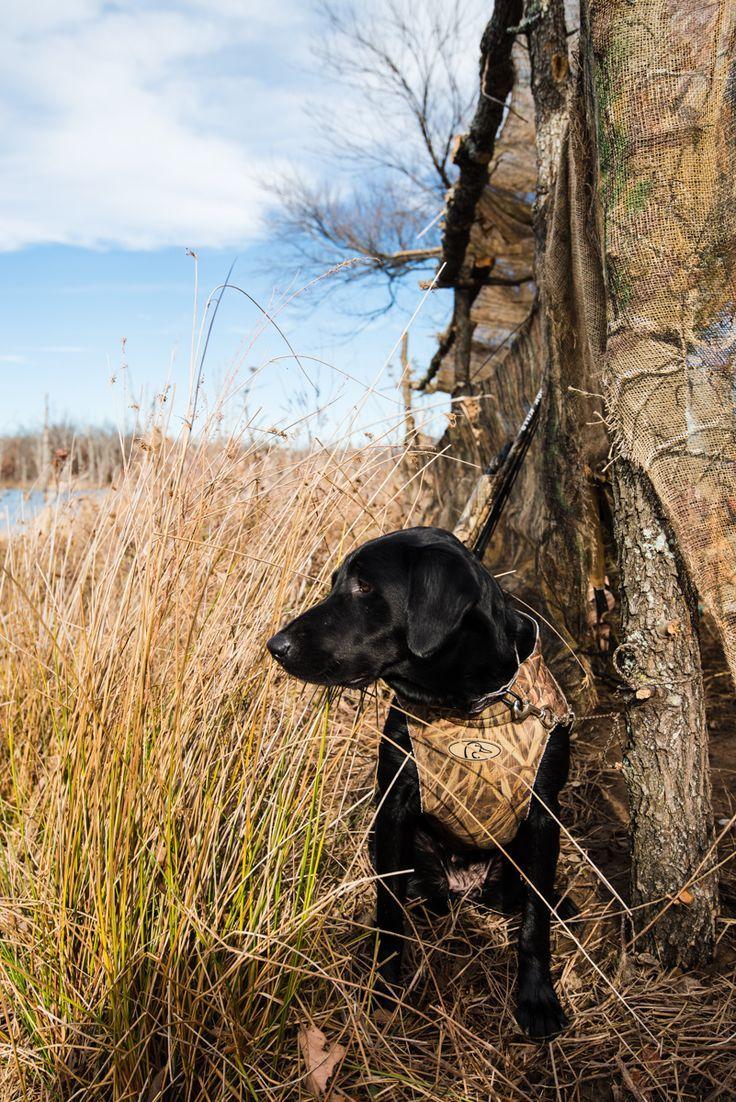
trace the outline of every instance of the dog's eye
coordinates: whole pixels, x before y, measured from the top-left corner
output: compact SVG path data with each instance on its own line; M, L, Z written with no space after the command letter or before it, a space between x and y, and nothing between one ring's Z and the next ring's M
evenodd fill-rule
M373 586L368 582L362 579L357 579L355 583L356 588L359 593L365 594L369 593L373 591Z

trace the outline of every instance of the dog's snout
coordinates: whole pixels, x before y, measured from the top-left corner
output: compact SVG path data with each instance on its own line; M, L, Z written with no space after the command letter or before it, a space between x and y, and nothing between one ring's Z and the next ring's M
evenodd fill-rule
M291 641L288 635L282 631L271 637L267 642L267 648L273 657L278 661L283 661L287 656L291 648Z

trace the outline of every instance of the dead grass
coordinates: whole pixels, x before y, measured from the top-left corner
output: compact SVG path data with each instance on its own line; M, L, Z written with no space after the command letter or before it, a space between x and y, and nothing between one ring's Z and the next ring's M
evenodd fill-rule
M387 448L301 453L230 445L216 449L184 438L145 450L108 496L70 521L58 517L7 546L0 584L0 660L3 773L0 852L1 1099L297 1099L310 1097L296 1031L309 1022L347 1049L331 1097L356 1100L709 1099L734 1097L734 959L731 920L723 919L718 962L708 974L662 975L652 959L627 950L625 805L615 764L619 751L610 718L588 720L579 728L572 782L565 795L566 836L559 874L583 911L580 920L555 932L555 967L562 996L574 1019L568 1033L548 1046L531 1045L516 1031L511 1013L515 969L514 924L468 905L429 931L417 922L409 942L409 989L405 1003L388 1022L367 1015L372 877L366 852L376 741L386 701L380 690L359 716L356 698L332 698L286 680L265 657L263 642L280 622L323 592L337 560L361 540L409 521L398 456ZM735 896L727 864L725 891Z

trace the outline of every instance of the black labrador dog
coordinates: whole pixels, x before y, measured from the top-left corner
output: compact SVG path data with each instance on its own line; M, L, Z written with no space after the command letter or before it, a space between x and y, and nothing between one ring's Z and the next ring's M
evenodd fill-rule
M480 697L507 684L535 644L536 624L515 610L499 585L478 560L450 533L434 527L417 527L378 537L350 553L333 576L330 595L281 629L266 646L287 672L307 683L362 688L381 678L392 688L403 707L451 709L456 714L472 713ZM532 1038L557 1035L568 1023L552 984L550 969L550 910L558 901L554 886L559 847L558 795L568 776L570 723L560 723L551 731L537 773L529 810L504 854L463 847L421 808L419 777L413 763L406 712L394 701L388 715L379 749L373 855L378 876L376 921L380 1003L391 1003L399 986L406 897L417 896L430 911L444 911L456 886L465 889L481 868L480 901L507 911L521 904L522 914L518 946L517 1022Z

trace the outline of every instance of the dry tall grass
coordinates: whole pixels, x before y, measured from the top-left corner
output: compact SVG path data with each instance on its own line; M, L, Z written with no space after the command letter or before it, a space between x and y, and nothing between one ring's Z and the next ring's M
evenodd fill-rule
M551 1098L715 1098L733 1079L734 990L729 976L663 977L633 953L619 957L621 904L573 841L565 841L560 879L571 883L586 920L556 935L556 972L574 1023L564 1038L540 1049L518 1036L509 1011L515 972L513 924L468 906L410 941L410 998L390 1022L375 1022L367 1012L372 884L366 849L376 740L384 703L378 695L359 716L356 699L333 698L290 681L264 655L264 641L280 623L324 591L334 565L352 545L409 521L397 454L386 448L298 453L232 445L218 449L184 436L174 444L158 436L111 493L68 520L62 513L7 546L0 584L0 659L3 772L0 849L0 1045L3 1099L301 1099L311 1095L295 1032L301 1024L314 1023L347 1049L332 1099L469 1100ZM583 726L567 812L578 836L600 841L602 812L593 810L606 760L591 724Z
M279 1080L279 1054L295 1008L318 973L325 916L345 892L338 887L327 901L317 870L331 859L323 849L350 817L347 777L357 753L344 722L336 741L331 702L288 681L264 657L264 641L285 617L322 590L342 550L398 520L388 452L300 455L256 450L167 447L161 438L108 497L67 521L63 514L8 545L2 577L3 842L0 873L3 942L0 947L7 1055L26 1084L58 1083L59 1096L138 1098L155 1082L187 1083L190 1097L254 1096Z

